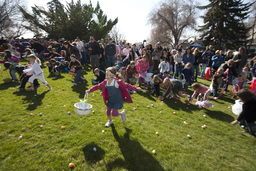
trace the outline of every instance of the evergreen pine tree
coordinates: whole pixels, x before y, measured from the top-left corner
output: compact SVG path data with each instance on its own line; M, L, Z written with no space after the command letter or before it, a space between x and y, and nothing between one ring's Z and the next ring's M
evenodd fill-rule
M250 28L246 28L244 21L248 18L250 11L249 12L250 6L254 3L245 3L241 0L210 0L210 3L207 5L197 7L200 9L204 9L208 10L204 16L200 16L204 19L204 25L198 27L200 27L198 31L202 32L201 38L206 46L211 44L217 49L236 49L241 46L245 46L247 41L247 34Z
M96 39L105 38L112 28L118 21L118 19L112 20L107 20L107 16L103 12L100 7L99 2L95 8L93 7L91 2L88 4L82 4L80 0L77 0L75 3L73 0L65 6L58 0L52 0L47 3L47 9L37 6L32 7L32 14L28 13L26 10L21 7L20 8L24 18L28 24L24 26L36 35L43 35L40 33L45 33L46 37L56 39L60 38L64 38L68 40L73 40L79 35L80 39L89 40L89 36L93 35ZM92 18L92 14L95 14L98 18L100 22L95 22Z

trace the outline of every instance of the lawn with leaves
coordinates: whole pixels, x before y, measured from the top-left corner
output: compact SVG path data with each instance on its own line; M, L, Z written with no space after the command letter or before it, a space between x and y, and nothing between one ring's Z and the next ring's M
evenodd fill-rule
M14 83L3 83L2 78L10 77L8 72L3 70L3 66L1 63L0 74L0 110L0 170L70 170L69 163L75 163L74 170L144 170L148 171L176 170L256 170L256 138L250 135L238 126L233 126L229 123L236 118L229 107L235 102L228 93L217 100L211 100L215 107L200 109L193 105L195 102L189 105L183 101L175 99L166 99L163 103L155 97L151 97L148 89L132 95L133 104L124 103L127 114L127 120L123 124L120 117L114 117L114 126L107 128L103 127L107 121L106 109L99 91L89 94L89 103L93 105L94 112L87 116L82 116L74 114L74 103L78 102L83 99L85 90L91 87L91 80L94 76L90 69L86 68L84 72L87 81L74 87L72 85L73 78L66 73L57 79L53 77L47 78L48 74L47 68L43 68L46 79L53 88L51 92L40 82L41 86L34 92L15 89L18 85ZM209 81L198 79L205 84L210 85ZM202 129L201 125L207 125L207 129ZM192 94L191 88L187 93ZM60 128L65 125L65 129ZM23 139L19 139L22 134ZM151 153L155 149L155 154Z

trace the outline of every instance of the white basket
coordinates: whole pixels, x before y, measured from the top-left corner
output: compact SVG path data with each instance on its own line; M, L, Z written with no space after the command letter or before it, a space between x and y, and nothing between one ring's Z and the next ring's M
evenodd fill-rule
M88 103L80 102L74 104L75 109L75 113L79 115L89 115L91 111L92 107L92 105ZM86 94L87 96L87 102L88 100L88 94ZM84 97L84 102L85 100L85 95Z

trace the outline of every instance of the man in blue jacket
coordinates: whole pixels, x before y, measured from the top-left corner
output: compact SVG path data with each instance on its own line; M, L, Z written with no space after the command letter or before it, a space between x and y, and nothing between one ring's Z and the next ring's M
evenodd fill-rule
M108 44L105 49L105 54L107 57L108 61L108 65L109 67L114 66L115 62L116 47L115 44L114 45L111 38L108 39Z
M220 55L220 51L218 50L216 51L214 56L212 56L212 67L216 72L217 70L224 61L222 56Z

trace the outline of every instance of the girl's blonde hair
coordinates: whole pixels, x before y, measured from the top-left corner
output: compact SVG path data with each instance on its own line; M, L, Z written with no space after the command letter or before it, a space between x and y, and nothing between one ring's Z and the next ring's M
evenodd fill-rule
M195 48L193 52L193 55L196 56L199 52L199 48Z
M219 68L217 71L218 73L223 74L224 73L224 69L223 68Z
M113 67L109 67L106 69L106 73L108 71L114 75L116 75L117 72L115 68Z
M33 54L31 54L27 56L29 57L27 58L34 58L35 60L39 65L40 67L41 65L41 61L38 57Z
M153 83L156 83L158 79L161 83L162 81L162 80L158 75L154 75L152 81L153 79Z
M167 89L173 84L171 80L169 78L165 78L163 82L163 83L166 87Z

